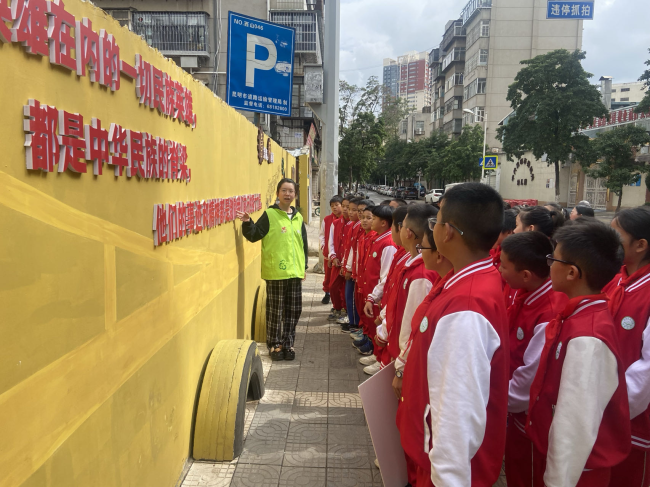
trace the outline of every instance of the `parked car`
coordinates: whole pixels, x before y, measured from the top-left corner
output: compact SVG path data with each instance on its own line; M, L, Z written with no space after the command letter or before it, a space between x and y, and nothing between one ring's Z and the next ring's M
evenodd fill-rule
M426 194L426 189L422 186L420 186L419 196L422 197L424 197Z
M436 203L437 203L444 192L444 189L433 189L429 191L428 191L425 196L425 203L431 204Z
M406 199L418 199L418 189L414 187L409 187L404 190L403 194L403 198Z
M395 192L394 198L404 198L404 194L406 190L406 188L404 187L398 187Z

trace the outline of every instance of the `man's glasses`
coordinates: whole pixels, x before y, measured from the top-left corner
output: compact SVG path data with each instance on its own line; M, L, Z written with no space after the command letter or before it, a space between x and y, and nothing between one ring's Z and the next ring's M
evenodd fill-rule
M407 227L407 229L411 231L417 240L421 238L411 229ZM403 226L403 222L399 222L398 224L398 228L401 229Z
M554 258L552 254L548 254L546 257L548 266L552 266L554 262L558 262L569 265L574 266L578 269L579 273L579 278L582 278L582 272L580 267L576 264L572 262L558 259Z
M416 246L415 247L419 255L420 254L422 253L422 250L437 250L431 247L425 247L420 244L416 244Z
M429 224L429 228L432 232L433 231L436 224L440 224L445 225L443 224L448 224L462 236L464 235L464 232L454 225L448 222L439 222L437 221L437 217L433 217L428 219Z

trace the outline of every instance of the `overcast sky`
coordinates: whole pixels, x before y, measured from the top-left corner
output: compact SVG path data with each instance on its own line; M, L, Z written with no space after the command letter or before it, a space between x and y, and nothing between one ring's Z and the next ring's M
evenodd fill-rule
M424 51L439 46L446 21L458 18L467 0L341 0L341 30L340 77L351 83L361 85L373 74L381 78L383 57L394 58L410 50ZM584 21L583 48L588 54L583 67L595 75L592 81L596 82L603 75L614 76L614 83L636 81L645 69L644 62L649 59L650 31L648 20L648 0L596 0L594 21Z

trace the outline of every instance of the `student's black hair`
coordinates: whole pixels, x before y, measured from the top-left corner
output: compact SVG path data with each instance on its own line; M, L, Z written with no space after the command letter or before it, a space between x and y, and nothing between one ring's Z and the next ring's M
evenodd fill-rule
M505 232L513 232L516 227L516 222L517 212L511 209L507 209L504 213L504 220L502 229L502 233Z
M442 199L443 203L442 208L444 223L453 223L463 234L462 238L470 249L476 251L478 250L488 252L497 241L503 227L504 211L504 203L498 192L488 185L479 183L465 183L453 187L445 193Z
M427 227L424 232L425 237L426 236L431 248L435 251L437 251L437 247L433 236L433 232L427 225Z
M583 205L577 205L575 208L578 215L583 216L591 217L595 217L595 214L594 209Z
M392 218L393 222L393 226L396 226L403 222L407 214L407 207L403 206L400 206L393 211Z
M334 195L330 200L329 204L331 205L337 203L342 203L342 197L338 195Z
M547 208L540 206L533 206L522 210L519 214L519 216L525 227L535 225L535 230L545 234L548 238L552 237L559 226L560 219L564 220L561 214L554 210L548 210Z
M342 197L342 201L347 201L349 202L352 198L351 196L347 196L347 195Z
M619 236L614 229L595 219L587 218L568 222L554 234L554 239L561 247L562 259L571 262L581 268L582 275L591 289L601 291L605 285L609 283L619 271L623 260L623 251Z
M349 200L349 203L352 204L358 205L363 199L359 197L354 197Z
M558 213L557 222L557 227L560 227L564 225L565 221L567 218L565 213L565 209L562 208L562 206L555 202L549 202L544 205L545 207L549 207L550 206L555 211Z
M374 210L376 206L373 204L367 204L363 211L369 211L374 214ZM361 202L361 204L364 204L364 202Z
M408 206L407 214L408 226L416 235L422 238L429 225L428 219L434 217L438 214L438 210L431 205L423 204L414 204Z
M399 198L394 198L389 201L391 202L396 202L400 205L398 206L407 206L408 204L406 201L406 200Z
M378 205L373 208L372 212L373 216L375 216L387 222L390 229L392 225L393 217L393 208L389 206Z
M390 204L392 200L388 199L390 200L385 200L380 203L380 205L385 206L390 205Z
M282 178L277 185L276 191L276 195L280 190L283 184L288 183L292 184L294 187L294 191L297 191L297 185L295 181L293 179L289 178Z
M527 270L535 274L541 278L547 278L551 272L547 262L546 256L553 253L553 245L547 236L540 232L533 231L510 235L502 242L501 246L502 252L507 255L508 260L512 262L518 272Z
M362 200L357 204L360 205L365 205L366 207L366 208L375 206L374 202L372 200L364 199L366 200Z
M650 245L650 207L644 206L621 211L614 219L621 228L626 232L631 235L633 239L638 240L645 239ZM645 261L650 260L650 247L643 259Z

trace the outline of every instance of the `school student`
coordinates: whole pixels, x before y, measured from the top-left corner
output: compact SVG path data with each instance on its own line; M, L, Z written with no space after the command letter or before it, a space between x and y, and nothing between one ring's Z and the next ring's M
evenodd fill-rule
M353 346L363 355L371 355L373 351L373 343L377 327L375 320L379 316L380 306L386 279L391 266L396 249L391 236L392 217L393 209L389 206L375 206L372 211L373 218L371 229L376 233L370 242L363 264L362 278L360 280L360 286L365 303L363 310L364 314L361 319L364 324L364 337L353 342Z
M322 304L329 304L330 300L329 284L331 277L331 268L329 264L329 246L330 230L333 223L336 220L342 215L342 198L336 194L330 201L331 214L325 216L321 225L319 234L320 250L324 257L324 275L323 286L324 296L321 300Z
M631 450L629 456L621 463L612 469L611 487L650 486L650 463L648 457L650 444L650 339L650 207L640 207L621 211L611 224L612 228L617 231L621 238L624 251L624 266L616 277L606 286L605 291L610 299L609 304L618 338L620 354L625 370L631 421Z
M356 240L360 224L358 209L359 203L363 201L361 198L352 198L349 203L349 215L350 221L345 225L343 248L343 258L340 273L345 280L345 299L347 315L342 317L337 320L343 331L349 332L350 326L355 326L358 322L358 317L354 308L354 282L351 277L351 265L353 257L353 245Z
M350 279L354 284L353 293L354 315L354 322L349 326L348 331L351 336L357 333L361 333L361 328L360 313L362 312L363 304L357 295L359 291L357 282L359 277L359 261L364 258L365 254L367 232L372 233L370 229L372 221L372 214L368 212L368 218L364 219L364 214L367 208L373 209L374 203L370 200L362 200L357 204L359 220L359 225L356 230L356 234L353 235L353 242L346 263L347 270L350 275ZM345 332L345 327L342 325L342 331Z
M382 309L379 316L375 322L377 325L377 337L375 341L376 346L373 355L362 357L359 361L364 366L364 373L371 375L379 371L382 366L389 363L387 346L388 338L386 327L387 304L390 300L391 294L395 288L395 282L400 270L402 269L410 254L402 245L400 234L400 230L407 213L407 207L403 206L395 209L393 213L393 220L391 228L391 236L396 247L396 251L387 277L384 289L384 297L382 301ZM351 336L356 340L362 339L362 332Z
M566 294L553 291L547 257L554 250L550 240L541 232L526 232L509 236L502 242L500 271L503 279L512 289L518 291L517 297L512 305L507 308L509 334L510 356L508 407L509 416L506 441L505 464L507 483L509 487L532 487L533 458L533 445L525 433L526 417L530 396L530 388L536 373L545 339L545 326L562 311L568 302Z
M343 230L345 226L349 221L349 204L350 198L346 196L342 198L342 213L340 218L331 225L328 245L329 257L329 264L331 268L330 275L330 294L334 310L328 317L328 321L335 321L345 315L343 311L345 304L345 280L340 274L341 263L342 259L342 243L344 235Z
M361 226L364 232L359 236L353 266L353 277L355 280L355 305L360 317L360 327L357 333L351 333L351 337L355 342L365 337L367 326L363 309L365 305L365 297L363 293L363 286L362 286L365 270L364 266L371 242L375 238L376 234L372 229L374 205L368 204L364 207L362 214ZM356 335L360 332L360 336Z
M493 248L491 249L490 254L493 259L494 265L498 270L500 266L501 246L502 242L509 236L513 234L517 224L516 217L517 219L517 213L513 210L504 210L504 220L502 230L498 239Z
M400 231L400 241L408 253L409 257L398 272L395 281L394 289L387 298L386 309L386 322L385 339L378 339L387 344L388 356L384 357L384 366L396 360L405 349L411 334L411 321L416 310L419 305L429 293L438 277L436 272L426 269L419 247L422 243L425 232L429 227L429 219L437 216L437 211L433 206L422 204L409 205L407 214ZM396 377L401 378L403 373L396 368Z
M610 482L611 468L626 458L630 450L630 416L625 379L625 369L619 353L617 334L603 289L617 273L622 261L619 238L614 230L592 218L561 227L554 235L557 245L553 254L548 256L553 290L567 294L569 300L563 311L545 327L545 341L536 375L531 386L526 431L534 445L533 460L533 473L534 485L596 487L606 487Z
M478 183L464 183L447 191L442 200L440 211L433 221L433 235L437 250L448 259L453 267L439 295L433 299L424 314L416 313L412 325L415 330L403 375L402 394L397 420L403 449L417 467L417 487L491 486L499 479L505 447L509 356L506 312L501 290L501 278L488 253L497 240L503 226L504 204L500 195L490 186Z
M557 229L564 220L561 214L554 210L550 210L541 206L535 206L520 209L516 217L516 226L513 232L514 234L535 231L544 233L550 240ZM514 290L506 283L503 291L506 302L506 307L512 306L519 290Z

